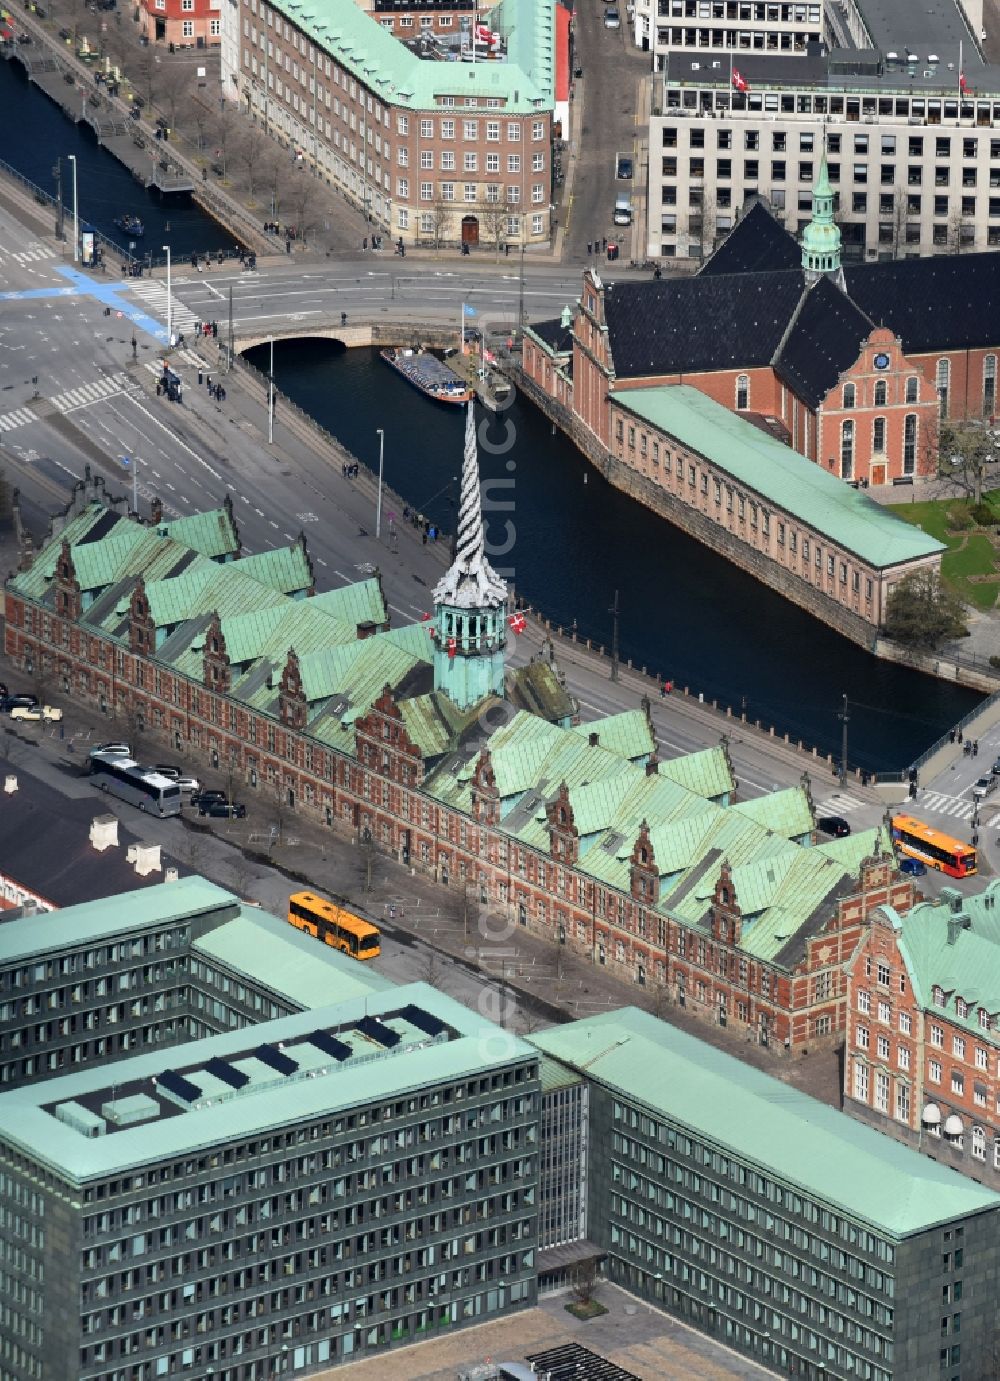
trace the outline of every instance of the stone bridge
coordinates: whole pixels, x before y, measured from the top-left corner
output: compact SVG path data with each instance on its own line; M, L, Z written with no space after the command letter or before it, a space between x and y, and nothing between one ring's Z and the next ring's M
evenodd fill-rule
M339 313L314 316L302 313L297 321L295 313L282 318L282 325L269 332L241 329L238 323L234 326L234 349L239 354L272 340L278 341L305 338L320 338L338 341L347 348L370 347L404 347L420 345L436 349L444 349L458 345L458 325L429 325L423 320L373 321L355 318L350 312L345 326ZM220 335L224 329L220 322Z

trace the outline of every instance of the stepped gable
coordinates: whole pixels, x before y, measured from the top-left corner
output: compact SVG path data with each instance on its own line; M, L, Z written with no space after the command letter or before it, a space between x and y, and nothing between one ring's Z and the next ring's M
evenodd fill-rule
M803 289L804 278L800 269L784 272L608 284L604 304L614 374L619 379L770 365L792 319Z
M757 200L743 216L699 271L699 277L796 270L801 266L801 247L795 237L788 232L774 216L765 203Z
M841 374L855 364L865 340L874 328L874 324L829 278L823 277L804 295L793 325L774 362L776 373L789 388L811 408L817 408L837 382Z
M1000 297L1000 256L995 252L931 257L844 267L848 293L854 301L876 324L888 327L901 339L903 351L907 354L996 346L997 333L996 304Z

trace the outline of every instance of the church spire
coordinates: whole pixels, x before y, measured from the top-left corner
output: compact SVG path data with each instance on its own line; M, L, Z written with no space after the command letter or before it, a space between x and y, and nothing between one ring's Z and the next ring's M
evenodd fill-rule
M507 600L506 584L491 567L486 557L480 495L480 481L474 419L474 403L469 401L467 414L456 553L453 563L434 591L435 604L447 603L460 608L496 607Z
M473 401L469 403L466 422L465 443L455 559L432 593L435 605L434 648L434 685L463 710L477 704L487 696L503 694L508 605L506 583L493 569L486 558Z
M821 157L817 179L812 190L812 217L802 233L802 267L810 284L815 283L821 276L829 275L842 284L841 249L841 233L834 220L834 192L830 182L825 150Z

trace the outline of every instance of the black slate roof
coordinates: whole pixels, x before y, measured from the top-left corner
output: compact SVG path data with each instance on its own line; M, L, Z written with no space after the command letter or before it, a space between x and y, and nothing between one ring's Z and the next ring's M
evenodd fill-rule
M1000 298L1000 253L984 252L899 260L868 265L844 266L848 293L875 324L889 327L901 338L903 352L915 353L995 346L998 338L997 303Z
M105 801L97 791L83 798L70 799L20 766L0 758L0 781L10 774L17 778L18 790L0 794L0 831L4 840L2 871L26 888L60 907L163 883L163 869L141 877L127 861L128 846L139 838L119 823L118 845L99 853L89 841L90 826L95 817L107 812ZM162 868L172 863L181 875L188 871L161 852Z
M873 324L857 306L829 279L823 277L804 296L800 310L775 362L776 373L808 406L816 408L836 382L840 374L856 362L862 341L872 332Z
M563 325L561 318L530 323L530 330L556 353L572 352L573 346L573 331L572 324L568 327Z
M614 372L620 378L769 365L791 321L805 284L801 271L785 272L607 284L604 307Z
M800 269L801 264L801 249L797 241L775 218L769 209L758 200L737 223L721 245L710 257L699 272L699 277Z

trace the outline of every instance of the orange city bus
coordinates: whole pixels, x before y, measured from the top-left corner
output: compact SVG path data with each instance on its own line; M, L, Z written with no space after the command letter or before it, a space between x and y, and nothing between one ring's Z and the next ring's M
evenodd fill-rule
M326 899L308 891L300 891L289 897L288 920L291 925L310 934L326 944L362 961L376 958L380 953L380 932L376 926Z
M936 868L953 877L959 878L977 873L977 856L975 848L930 827L915 817L899 814L892 817L892 835L894 843L901 852L920 860L930 867Z

